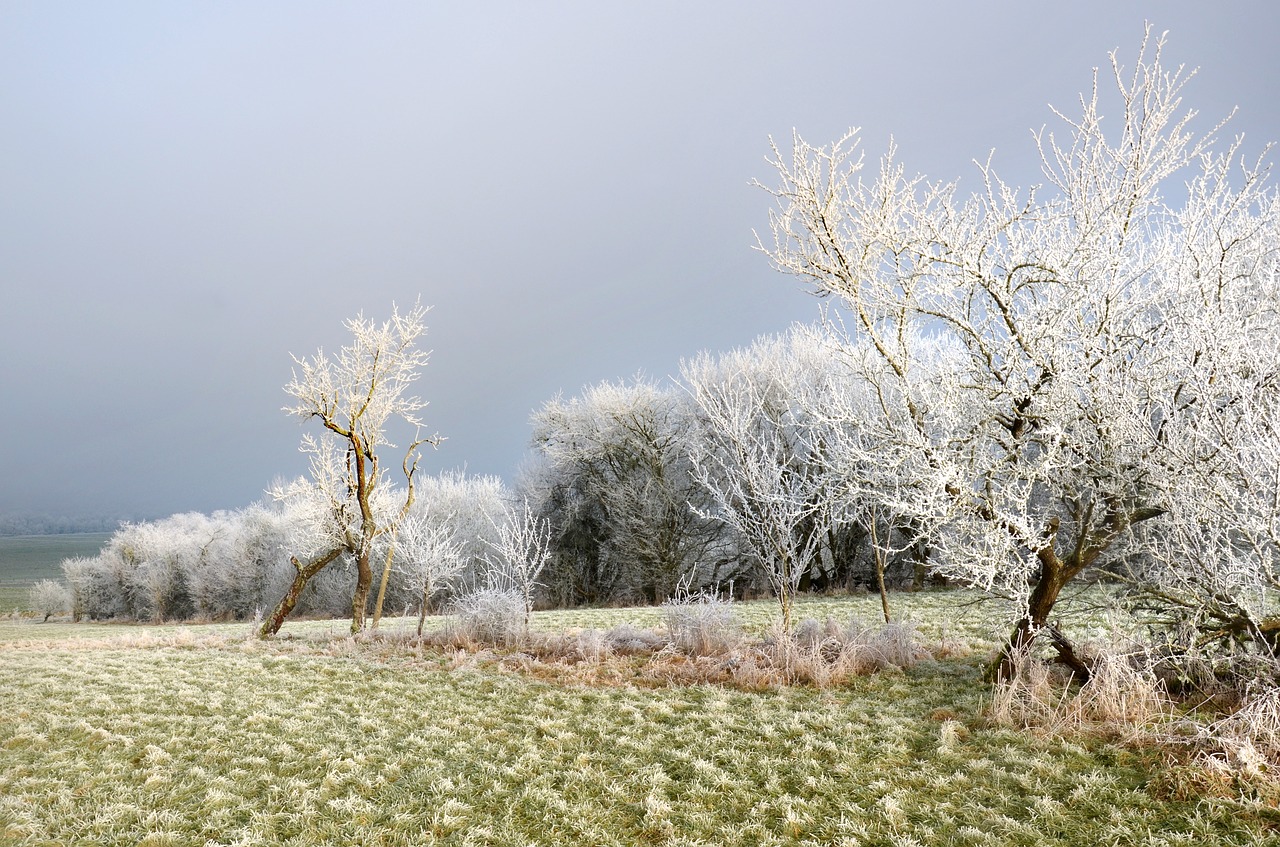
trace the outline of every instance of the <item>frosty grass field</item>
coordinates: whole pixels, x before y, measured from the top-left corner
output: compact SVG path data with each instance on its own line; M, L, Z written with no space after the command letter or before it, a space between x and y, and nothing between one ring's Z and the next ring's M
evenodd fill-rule
M343 634L344 622L290 622L285 637L266 643L249 638L249 624L166 627L4 621L0 633L0 843L7 845L361 844L398 845L839 844L843 845L1280 844L1280 820L1271 798L1236 790L1201 792L1165 754L1093 737L1056 738L994 726L983 714L990 695L978 678L998 620L991 605L962 606L963 593L926 593L894 597L899 616L917 623L921 644L948 640L959 657L924 661L906 671L884 671L829 690L795 687L752 692L707 685L665 684L660 675L586 679L532 670L527 657L511 652L466 653L418 647L408 619L384 621L384 638L355 640ZM658 609L542 612L533 625L543 630L658 624ZM875 597L803 600L800 616L874 619ZM744 617L761 627L775 614L773 604L741 604ZM1099 623L1078 617L1074 631L1086 634Z

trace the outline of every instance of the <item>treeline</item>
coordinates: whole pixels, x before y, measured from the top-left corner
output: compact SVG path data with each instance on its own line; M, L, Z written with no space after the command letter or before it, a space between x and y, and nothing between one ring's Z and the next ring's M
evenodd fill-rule
M294 575L289 559L315 542L306 536L312 526L304 502L270 499L241 510L178 514L160 520L121 525L97 557L65 559L62 568L72 594L74 619L131 619L149 621L204 619L250 619L269 611L286 591ZM459 579L474 579L497 532L507 492L498 478L449 474L419 482L424 494L412 518L431 522L458 542L453 549L467 567L454 569ZM297 605L298 615L336 616L350 613L353 562L342 558L309 582ZM396 561L385 601L389 610L419 609L422 595L420 574L403 561Z
M922 586L927 578L928 543L916 528L887 510L871 508L845 446L857 442L858 416L850 397L860 386L828 335L816 328L798 327L783 336L763 338L747 348L720 355L704 355L682 363L678 380L607 382L586 389L579 397L551 400L532 416L535 460L521 476L520 487L552 527L553 555L546 579L548 598L557 605L661 602L683 587L738 595L875 588L884 580L891 586Z
M83 533L108 532L117 528L127 518L123 516L77 516L38 514L9 514L0 516L0 537L49 535Z
M819 414L849 405L835 394L854 384L822 332L800 327L783 337L762 339L748 349L684 362L679 380L605 382L571 399L555 398L532 416L534 456L510 488L495 477L448 474L417 480L413 505L398 531L381 536L370 560L381 564L393 552L382 608L396 613L440 605L489 583L505 528L529 519L541 528L546 564L539 573L535 602L547 606L659 603L683 591L737 596L924 585L929 546L911 526L882 510L865 509L836 446L849 440L834 431L854 424ZM287 590L294 573L289 557L305 555L314 545L314 502L288 497L289 486L278 486L276 497L239 511L180 515L121 526L98 556L63 563L77 617L152 620L253 617L270 610ZM296 614L349 615L354 568L347 555L313 578L299 599ZM398 501L388 486L381 501ZM762 463L771 475L758 478Z

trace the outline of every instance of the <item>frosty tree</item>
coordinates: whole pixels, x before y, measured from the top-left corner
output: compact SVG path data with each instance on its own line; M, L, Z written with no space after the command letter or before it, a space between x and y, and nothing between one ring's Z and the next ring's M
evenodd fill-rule
M555 530L564 548L566 535L588 538L586 565L579 568L579 592L597 602L608 596L643 596L656 603L673 595L683 579L703 580L699 565L709 565L706 576L714 581L719 572L723 532L714 523L699 515L694 506L706 500L690 471L686 450L692 419L688 398L654 382L638 378L630 383L606 382L586 388L580 397L552 399L532 415L533 442L545 462L544 503L577 499L577 509L562 504L557 510Z
M758 563L779 601L783 633L791 632L793 601L808 570L819 565L819 552L832 523L831 494L821 455L819 432L805 412L825 371L810 360L821 353L811 336L797 332L790 339L715 358L706 354L681 364L681 381L701 412L699 425L688 437L694 477L706 490L711 500L710 514L731 528Z
M774 147L772 238L760 245L776 267L836 298L847 323L849 353L870 352L864 374L879 400L874 425L885 432L885 449L909 461L923 488L914 520L936 530L935 564L942 572L1012 598L1018 611L1004 660L1045 629L1062 588L1086 569L1123 554L1142 559L1154 539L1195 538L1199 544L1232 545L1233 532L1204 533L1184 521L1224 521L1224 512L1189 509L1186 498L1210 492L1236 503L1232 465L1213 451L1238 437L1234 430L1211 426L1213 416L1267 413L1263 398L1276 392L1278 214L1276 193L1264 187L1265 167L1242 158L1239 139L1223 142L1220 124L1197 136L1180 98L1192 73L1162 66L1163 39L1147 33L1132 69L1112 55L1110 94L1101 91L1097 74L1077 118L1063 116L1063 132L1036 134L1046 186L1025 192L1005 184L988 164L978 166L980 188L965 198L956 185L907 176L891 146L876 175L866 179L855 130L830 146L812 147L796 134L789 155ZM1275 546L1253 557L1252 570L1274 570ZM1061 658L1087 674L1067 643L1057 640ZM1110 98L1116 112L1104 120L1101 102ZM1215 580L1183 580L1183 589Z
M285 390L296 402L284 410L307 421L317 420L323 429L319 439L309 433L303 436L301 449L311 456L311 476L280 489L276 495L292 502L300 526L308 528L301 542L309 548L303 557L290 556L295 573L292 584L260 631L263 637L277 632L310 579L345 553L355 562L356 578L352 601L352 632L362 630L372 579L370 560L376 538L390 531L407 514L413 499L415 473L423 444L439 444L439 436L422 437L419 413L427 404L410 392L430 354L417 346L426 331L425 318L428 308L418 304L402 315L393 305L391 319L379 324L360 315L344 323L354 339L332 359L321 350L308 360L295 357L297 369ZM396 446L388 440L388 426L398 420L416 431L404 453L401 468L407 487L392 498L379 452Z
M394 557L409 586L420 599L417 635L422 636L426 617L431 607L433 596L462 571L466 563L459 546L447 524L429 520L425 515L409 515L401 525L394 539Z
M536 592L541 585L538 580L551 555L549 525L532 510L527 500L520 505L506 510L504 520L495 526L498 541L494 544L485 581L489 590L518 597L523 607L522 634L527 636Z

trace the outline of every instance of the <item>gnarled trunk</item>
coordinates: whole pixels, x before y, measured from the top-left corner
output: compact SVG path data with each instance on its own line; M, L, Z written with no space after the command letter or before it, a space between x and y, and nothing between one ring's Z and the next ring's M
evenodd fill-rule
M1018 658L1042 631L1046 631L1058 651L1059 659L1069 666L1081 682L1086 681L1090 675L1089 669L1074 652L1069 642L1061 633L1049 626L1049 616L1062 589L1068 581L1067 574L1058 558L1049 551L1048 556L1041 554L1042 572L1029 597L1027 614L1017 622L1006 644L987 671L988 681L1006 681L1012 678L1016 669L1015 664Z
M1134 525L1161 516L1165 511L1158 507L1144 507L1128 510L1112 505L1098 524L1093 526L1094 508L1092 504L1078 512L1077 518L1080 528L1074 545L1065 557L1059 557L1053 546L1060 524L1056 517L1049 520L1045 531L1049 542L1036 553L1040 566L1040 574L1029 598L1027 614L1016 624L1008 642L987 671L987 680L1007 680L1012 676L1017 655L1029 645L1042 630L1048 635L1058 654L1058 661L1070 667L1079 682L1086 682L1091 676L1089 665L1076 654L1069 640L1057 629L1049 625L1049 616L1062 589L1081 572L1093 564L1119 538Z

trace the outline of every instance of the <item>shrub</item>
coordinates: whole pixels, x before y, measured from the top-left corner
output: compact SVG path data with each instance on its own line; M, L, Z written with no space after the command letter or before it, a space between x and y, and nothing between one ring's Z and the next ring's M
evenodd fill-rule
M110 619L128 615L128 606L117 558L105 555L94 557L74 557L62 561L62 570L71 588L73 618L78 621L82 618L97 619Z
M523 593L518 591L489 588L481 588L457 598L452 607L453 618L447 628L446 637L455 643L469 643L499 646L515 646L522 643L527 635L526 622L527 610Z
M60 583L53 580L44 579L34 584L30 590L29 599L30 608L37 614L42 616L42 621L47 621L51 616L64 614L71 610L72 604L72 597L70 591Z
M663 619L670 642L684 652L698 656L721 655L735 650L742 643L742 625L732 603L708 592L699 592L695 594L682 594L663 603Z

